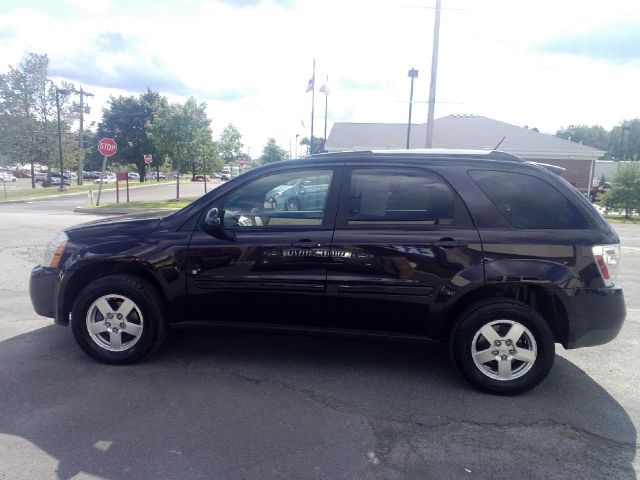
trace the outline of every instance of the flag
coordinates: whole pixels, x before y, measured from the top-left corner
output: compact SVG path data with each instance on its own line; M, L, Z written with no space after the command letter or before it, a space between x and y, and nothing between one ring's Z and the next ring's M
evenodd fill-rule
M328 85L329 84L325 83L320 87L319 91L327 95L331 94L330 93L330 90Z
M305 93L307 93L313 90L314 88L314 79L313 77L309 79L307 88Z

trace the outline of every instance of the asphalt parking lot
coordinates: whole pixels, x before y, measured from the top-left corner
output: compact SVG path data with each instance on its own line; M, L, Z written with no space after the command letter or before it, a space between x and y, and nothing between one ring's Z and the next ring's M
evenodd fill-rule
M91 361L75 344L70 331L33 314L27 292L29 270L38 263L42 248L58 228L96 218L58 211L39 212L22 206L0 205L0 460L0 478L120 479L199 478L232 479L258 478L333 479L445 479L474 478L635 479L640 471L637 432L640 422L640 403L637 396L640 380L640 225L615 225L623 242L620 282L625 288L629 316L619 337L606 346L570 351L559 348L554 368L544 383L531 392L513 399L481 394L467 385L453 367L442 345L194 330L172 332L167 344L155 355L137 366L111 367Z

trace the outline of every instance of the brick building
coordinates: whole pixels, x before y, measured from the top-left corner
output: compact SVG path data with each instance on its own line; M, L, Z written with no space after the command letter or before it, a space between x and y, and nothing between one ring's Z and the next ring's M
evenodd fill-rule
M526 160L556 165L567 169L562 176L582 192L587 192L595 161L606 152L533 130L512 125L485 117L473 115L452 115L437 119L434 123L433 148L477 149L489 150L496 149L514 154ZM402 149L406 147L407 124L358 123L336 122L328 136L325 148L329 151ZM426 124L412 124L410 148L424 148L426 134Z

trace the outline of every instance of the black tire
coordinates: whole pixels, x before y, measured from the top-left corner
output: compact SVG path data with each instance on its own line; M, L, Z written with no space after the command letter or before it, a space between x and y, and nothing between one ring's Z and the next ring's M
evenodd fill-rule
M450 339L450 350L454 362L466 380L479 389L485 392L502 395L515 395L530 390L541 382L548 374L553 364L555 356L555 343L553 333L543 317L526 304L506 299L495 299L474 304L460 315L453 327ZM490 344L480 330L485 326L492 329L496 335ZM511 328L518 326L512 332L519 332L523 330L522 334L515 333L511 335ZM522 361L518 359L524 356L533 361ZM493 336L490 330L485 330L488 336ZM514 344L513 336L517 336ZM486 361L487 357L494 358Z
M128 364L136 362L157 349L163 343L167 330L162 301L157 289L147 281L132 275L119 274L104 277L92 282L79 293L72 308L71 326L76 341L85 352L94 359L107 364ZM134 305L126 317L119 314L119 310L127 299ZM115 327L110 331L96 332L107 324L111 327L111 322ZM112 315L111 320L102 314L102 309L112 308L107 315ZM95 325L94 333L89 332L89 325ZM107 301L104 308L96 306L103 301ZM116 329L120 334L113 333ZM114 342L121 342L119 346ZM117 351L109 350L121 348Z

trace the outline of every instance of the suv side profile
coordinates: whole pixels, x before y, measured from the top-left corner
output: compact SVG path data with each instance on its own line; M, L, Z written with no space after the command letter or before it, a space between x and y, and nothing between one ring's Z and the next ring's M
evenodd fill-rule
M503 152L432 150L328 153L265 165L226 182L176 213L123 217L80 225L59 232L49 245L41 265L31 271L30 294L36 312L71 328L80 347L94 359L111 364L134 363L160 346L170 326L204 324L224 327L381 336L449 341L452 359L466 380L483 391L499 394L519 394L541 383L553 365L556 342L570 349L607 343L618 335L626 315L623 292L614 279L619 260L619 237L585 198L557 174L559 169L530 163ZM274 198L274 191L291 200L307 193L314 198L288 209Z

